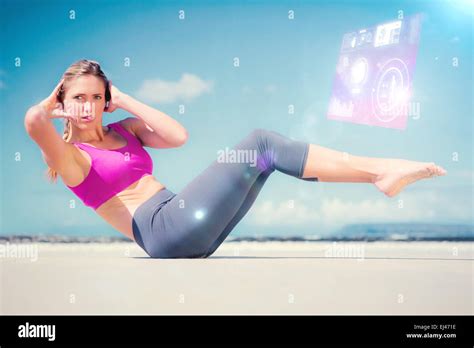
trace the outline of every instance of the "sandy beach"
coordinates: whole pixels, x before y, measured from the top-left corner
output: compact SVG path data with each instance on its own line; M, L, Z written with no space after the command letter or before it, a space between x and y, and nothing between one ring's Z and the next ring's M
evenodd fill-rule
M474 314L473 297L474 244L467 242L294 242L225 242L209 259L150 259L135 243L63 243L3 244L0 261L1 283L1 314L256 314L424 314L429 315Z

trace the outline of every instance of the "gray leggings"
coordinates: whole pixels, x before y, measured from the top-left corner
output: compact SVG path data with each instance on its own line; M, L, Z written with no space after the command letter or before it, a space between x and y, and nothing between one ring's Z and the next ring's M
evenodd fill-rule
M166 188L158 192L138 207L133 217L133 231L136 242L151 258L204 258L210 256L219 246L251 207L270 174L276 170L307 181L318 181L317 178L302 178L310 143L293 140L273 131L262 129L255 129L238 144L231 149L221 153L213 163L185 187L180 193L176 194Z

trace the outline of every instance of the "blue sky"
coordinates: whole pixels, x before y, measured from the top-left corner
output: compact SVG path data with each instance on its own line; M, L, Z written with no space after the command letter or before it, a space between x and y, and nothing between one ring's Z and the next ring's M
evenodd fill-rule
M85 58L99 61L109 78L122 90L177 118L189 131L189 140L184 147L164 150L148 149L155 162L154 176L176 193L215 160L217 151L234 145L254 128L267 128L291 137L363 156L404 158L412 160L437 162L449 171L447 176L423 181L409 187L394 199L388 199L372 186L364 184L310 183L277 172L269 179L250 212L234 230L233 235L275 234L284 235L314 235L326 233L346 223L405 222L471 223L473 215L473 117L472 2L416 1L252 1L177 1L169 2L147 1L1 1L0 64L2 234L26 234L53 233L99 235L120 235L90 209L80 205L69 209L69 200L76 198L61 182L49 184L44 174L46 167L36 146L24 131L23 118L26 110L49 94L66 68L74 61ZM343 33L397 18L399 9L407 16L419 12L425 13L413 84L415 100L420 103L421 118L410 119L404 131L328 120L326 114ZM120 110L104 118L112 122L131 116ZM295 20L288 20L288 10L294 10ZM295 114L288 114L289 104L295 105ZM185 20L179 20L179 10L185 10ZM163 92L154 98L149 88ZM234 67L234 56L240 59L240 67ZM185 106L185 114L178 113L180 103ZM14 66L16 57L21 58L21 67ZM55 121L58 131L62 131L62 123ZM123 66L127 56L130 60L130 67ZM75 20L69 19L71 10L75 11ZM454 56L459 64L455 68L452 63Z

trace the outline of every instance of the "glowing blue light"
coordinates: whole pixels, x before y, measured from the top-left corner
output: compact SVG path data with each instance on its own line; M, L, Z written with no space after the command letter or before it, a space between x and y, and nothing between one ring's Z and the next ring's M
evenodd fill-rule
M199 220L201 220L204 216L205 215L203 211L201 210L199 210L195 212L195 218Z

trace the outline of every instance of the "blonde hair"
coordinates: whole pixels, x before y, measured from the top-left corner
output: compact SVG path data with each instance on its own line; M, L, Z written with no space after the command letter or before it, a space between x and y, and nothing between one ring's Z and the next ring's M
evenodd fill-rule
M106 88L105 95L106 104L110 99L110 92L107 78L101 68L98 62L91 60L82 59L70 65L63 75L64 82L59 91L57 99L63 105L65 91L64 84L80 76L89 75L95 76L103 80ZM62 138L65 142L69 142L72 134L72 124L69 118L64 118L64 129ZM56 182L57 178L57 172L48 166L47 175L51 182Z

